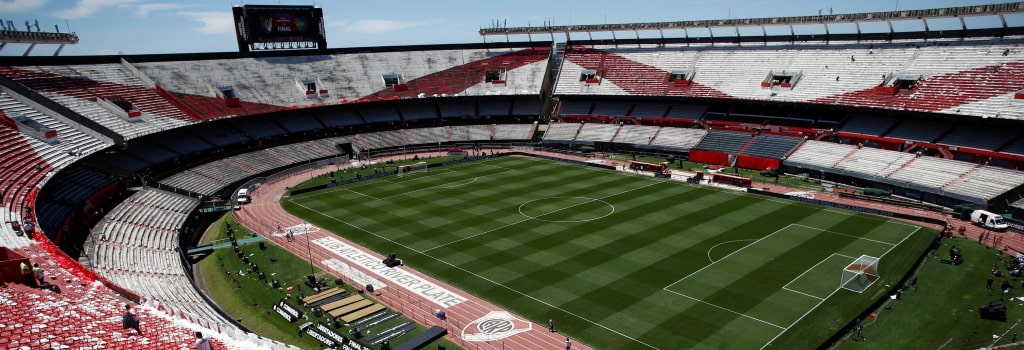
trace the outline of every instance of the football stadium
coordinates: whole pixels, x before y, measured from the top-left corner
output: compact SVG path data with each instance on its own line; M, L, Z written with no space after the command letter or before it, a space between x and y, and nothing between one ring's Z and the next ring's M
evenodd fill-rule
M1024 1L971 6L803 16L513 27L495 23L479 30L483 43L327 48L323 9L315 6L251 5L231 7L237 47L209 53L59 56L62 47L80 42L76 33L4 26L0 42L31 45L23 56L0 56L0 212L0 342L10 349L793 349L948 349L1024 347L1024 204ZM59 47L53 56L28 55L38 45ZM979 17L997 25L974 26Z

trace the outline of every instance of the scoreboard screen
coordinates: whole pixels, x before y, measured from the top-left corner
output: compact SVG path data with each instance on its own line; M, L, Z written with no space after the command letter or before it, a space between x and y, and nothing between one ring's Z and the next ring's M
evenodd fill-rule
M240 50L243 44L248 47L254 44L265 43L298 42L307 42L326 43L323 25L323 16L322 9L311 6L246 5L242 7L235 7L233 13L234 14Z

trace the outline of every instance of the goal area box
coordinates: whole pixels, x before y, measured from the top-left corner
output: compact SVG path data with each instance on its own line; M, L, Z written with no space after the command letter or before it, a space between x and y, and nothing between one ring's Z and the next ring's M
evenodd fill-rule
M404 165L398 166L397 171L397 176L403 176L416 173L423 172L427 171L427 162L419 162L409 165Z
M840 287L854 292L861 293L868 289L872 285L881 277L878 274L878 264L879 258L866 255L862 255L849 264L843 269Z

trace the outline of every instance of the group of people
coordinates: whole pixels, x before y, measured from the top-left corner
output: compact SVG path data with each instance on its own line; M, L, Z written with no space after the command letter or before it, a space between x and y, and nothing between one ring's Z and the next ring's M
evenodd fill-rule
M34 288L38 288L42 286L45 282L45 278L43 270L39 267L38 263L34 263L30 266L27 261L22 261L20 265L21 273L24 278L26 284Z
M130 329L135 330L136 334L141 336L142 334L140 327L141 321L132 308L131 304L124 304L125 311L122 317L122 327L125 329ZM193 347L197 350L213 350L212 338L208 336L204 336L200 331L195 332L196 340Z

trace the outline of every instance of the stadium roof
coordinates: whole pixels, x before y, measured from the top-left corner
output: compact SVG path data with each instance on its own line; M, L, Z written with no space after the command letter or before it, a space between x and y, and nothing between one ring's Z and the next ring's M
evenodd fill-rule
M904 10L847 14L821 14L814 16L802 16L701 20L662 22L611 24L512 27L498 26L480 29L479 34L485 37L491 35L527 35L534 34L577 33L678 29L735 28L757 26L786 26L813 24L823 24L828 31L828 24L875 22L883 21L887 22L907 20L920 20L924 22L926 32L928 19L959 18L963 30L968 28L962 18L974 16L997 16L1003 28L1008 27L1004 15L1011 13L1024 13L1024 2L1007 3L913 10ZM891 22L889 26L891 32L892 28Z

